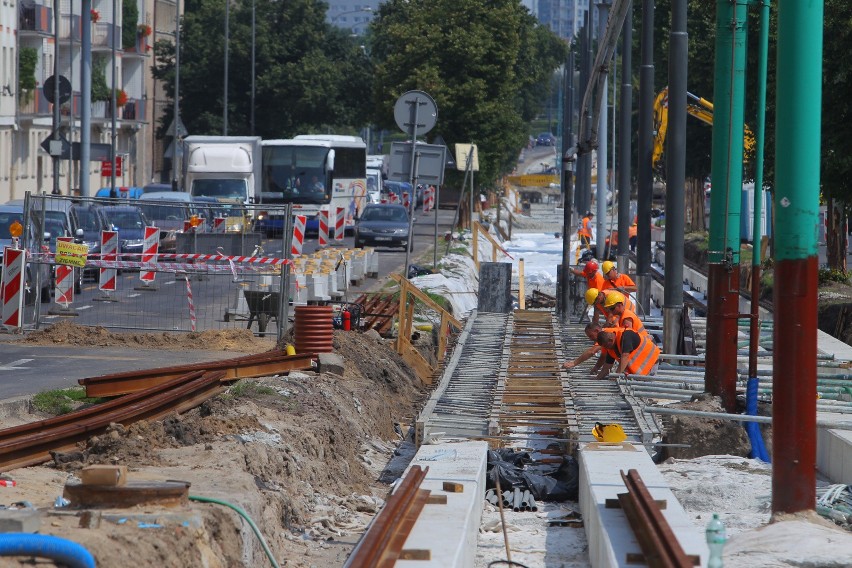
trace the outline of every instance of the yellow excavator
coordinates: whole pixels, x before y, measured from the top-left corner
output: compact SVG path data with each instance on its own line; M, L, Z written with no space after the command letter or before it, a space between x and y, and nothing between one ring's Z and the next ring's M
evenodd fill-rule
M653 154L653 165L655 169L664 151L668 119L668 86L657 95L654 104L654 124L655 132ZM688 97L687 106L687 113L709 125L713 126L713 103L703 98L687 92ZM755 138L748 125L744 125L744 149L745 157L748 158L754 154Z

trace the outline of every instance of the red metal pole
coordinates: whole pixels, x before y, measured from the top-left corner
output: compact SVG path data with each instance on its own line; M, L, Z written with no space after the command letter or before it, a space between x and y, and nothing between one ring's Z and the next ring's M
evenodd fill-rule
M727 412L734 412L736 408L737 354L737 323L739 311L739 264L734 264L730 270L727 265L722 263L710 263L708 269L708 316L705 377L705 391L722 398L722 404Z

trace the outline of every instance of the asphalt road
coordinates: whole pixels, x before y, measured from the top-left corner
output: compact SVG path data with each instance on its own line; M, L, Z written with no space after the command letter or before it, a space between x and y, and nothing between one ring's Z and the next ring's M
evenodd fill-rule
M116 372L226 358L238 355L233 352L199 351L160 351L114 347L66 347L29 345L19 341L19 337L0 333L0 399L31 394L45 390L75 386L77 379ZM85 281L82 293L76 296L73 306L79 315L68 319L80 325L107 327L116 332L189 330L189 322L186 283L182 276L158 274L155 291L140 291L138 271L120 273L115 302L96 301L103 295L92 280ZM245 317L235 317L226 322L226 313L236 307L241 288L247 282L234 282L230 272L221 276L190 279L198 329L245 328L248 322ZM347 290L346 300L355 300L362 292L380 289L388 274L402 271L405 260L405 250L379 248L379 278L365 280ZM413 263L432 266L435 214L417 211L415 215ZM441 210L437 212L439 247L454 217L455 210ZM67 318L48 315L48 310L58 307L55 303L39 305L44 326ZM277 257L281 251L280 241L264 241L264 255ZM303 251L309 253L317 249L316 237L305 240ZM353 237L345 237L344 246L352 247ZM267 331L274 335L276 328L272 323ZM251 329L258 331L256 322Z

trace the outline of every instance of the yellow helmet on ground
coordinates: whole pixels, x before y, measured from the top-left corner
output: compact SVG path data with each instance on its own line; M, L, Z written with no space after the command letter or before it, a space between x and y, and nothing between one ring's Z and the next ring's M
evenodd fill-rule
M602 264L602 271L603 275L605 275L609 273L614 267L615 269L615 263L611 261L604 261Z
M586 301L589 305L593 305L595 302L599 294L599 290L596 288L588 288L585 293L585 297Z
M608 291L605 298L604 303L604 308L610 308L615 305L619 303L625 303L625 299L624 295L618 292L614 291Z
M599 422L597 422L591 432L597 441L609 443L616 443L624 441L627 437L622 427L618 423L613 423L605 425Z

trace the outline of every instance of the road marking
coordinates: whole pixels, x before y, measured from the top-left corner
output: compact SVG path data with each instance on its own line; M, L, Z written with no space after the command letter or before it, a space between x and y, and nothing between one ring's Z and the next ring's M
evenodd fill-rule
M90 309L94 306L90 305L85 305L77 308L75 308L79 311L83 310Z
M164 284L165 285L173 285L177 282L173 280L169 281L165 281Z
M20 359L10 363L6 365L0 365L0 371L6 371L19 370L30 369L28 367L19 366L30 362L34 359Z
M142 295L137 293L135 294L128 294L127 298L134 298L139 296Z

